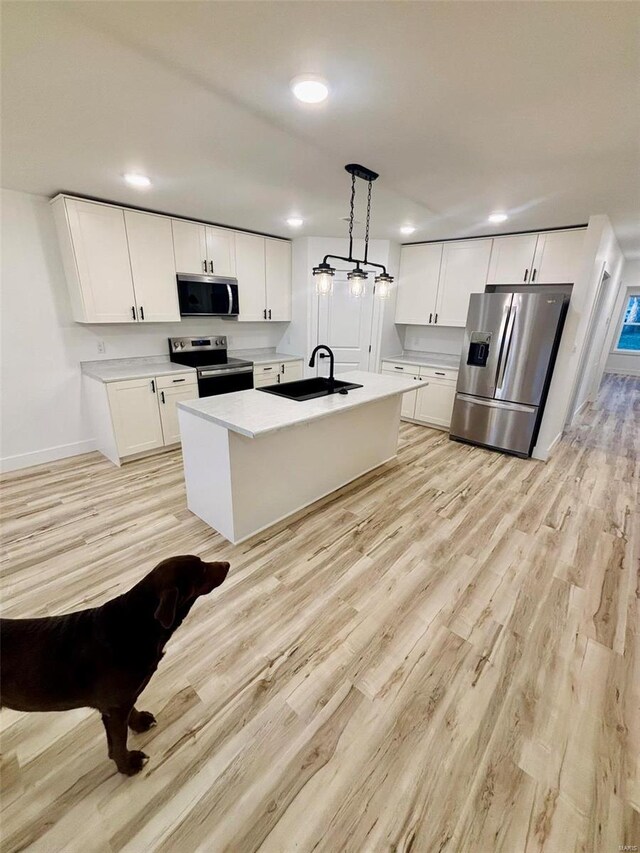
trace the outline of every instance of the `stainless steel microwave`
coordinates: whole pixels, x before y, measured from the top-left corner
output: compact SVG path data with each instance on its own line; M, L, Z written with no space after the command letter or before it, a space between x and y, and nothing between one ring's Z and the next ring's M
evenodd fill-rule
M234 278L215 276L177 274L177 284L180 312L181 316L223 316L230 317L237 316L239 312L238 281Z

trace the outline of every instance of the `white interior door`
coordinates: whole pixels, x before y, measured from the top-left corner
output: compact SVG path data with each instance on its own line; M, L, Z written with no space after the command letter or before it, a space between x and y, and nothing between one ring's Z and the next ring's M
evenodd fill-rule
M335 373L353 370L369 370L370 349L372 342L373 298L373 275L367 281L365 293L362 297L356 298L350 296L345 272L337 272L334 278L333 292L327 296L318 296L318 329L317 344L326 344L333 350L335 357ZM329 375L329 359L316 359L317 375Z

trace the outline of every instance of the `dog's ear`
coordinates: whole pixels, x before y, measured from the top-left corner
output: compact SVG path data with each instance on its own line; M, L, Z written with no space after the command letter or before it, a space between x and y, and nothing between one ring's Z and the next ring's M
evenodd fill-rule
M155 619L159 621L163 628L168 629L171 627L174 621L178 597L178 588L172 587L162 591L157 608L154 614Z

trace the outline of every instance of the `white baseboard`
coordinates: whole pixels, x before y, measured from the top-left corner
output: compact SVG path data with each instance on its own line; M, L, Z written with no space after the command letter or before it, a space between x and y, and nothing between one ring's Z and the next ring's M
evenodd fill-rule
M621 375L640 376L640 368L634 368L630 367L626 368L622 368L606 367L604 372L607 373Z
M547 461L549 457L557 445L561 441L563 434L562 430L553 440L546 449L540 448L537 444L532 453L532 458L534 458L543 461Z
M21 454L0 458L0 472L5 473L37 465L44 464L61 459L90 452L97 450L95 438L84 441L61 445Z

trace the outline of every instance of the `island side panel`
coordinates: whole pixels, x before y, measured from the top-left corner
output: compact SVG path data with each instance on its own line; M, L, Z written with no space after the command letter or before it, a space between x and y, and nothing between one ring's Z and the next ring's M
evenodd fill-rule
M397 395L323 418L293 426L252 439L237 433L229 433L235 541L239 542L292 514L396 456L402 395Z
M231 479L229 443L229 433L227 429L186 411L178 409L188 509L230 541L234 542L233 503Z

